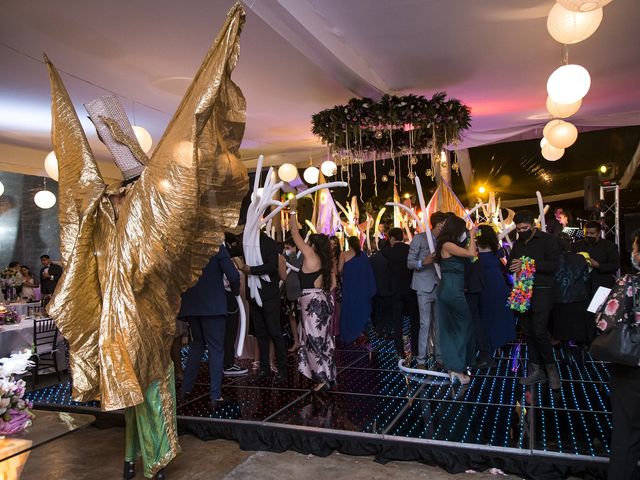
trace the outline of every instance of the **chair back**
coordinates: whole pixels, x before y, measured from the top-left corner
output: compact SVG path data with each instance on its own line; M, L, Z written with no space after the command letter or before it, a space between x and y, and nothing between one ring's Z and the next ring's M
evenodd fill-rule
M52 350L54 348L57 342L58 330L53 318L37 318L34 320L33 343L35 347L35 353L37 354L39 350L39 347L50 345Z

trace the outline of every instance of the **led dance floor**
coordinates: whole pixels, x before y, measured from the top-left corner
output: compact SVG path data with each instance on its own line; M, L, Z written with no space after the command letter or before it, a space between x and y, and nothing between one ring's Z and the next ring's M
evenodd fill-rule
M238 441L243 449L278 451L292 450L323 456L335 451L356 455L375 455L378 461L411 460L440 465L452 473L496 467L508 473L539 479L563 478L569 474L589 478L605 478L612 419L610 412L607 365L588 357L581 366L566 352L555 349L563 387L554 394L546 384L524 388L517 382L527 368L527 346L513 344L496 353L496 367L488 370L472 370L472 381L468 388L452 387L448 379L418 375L406 375L399 369L392 342L375 339L369 347L348 347L337 350L337 386L330 392L315 394L310 392L311 383L296 370L296 358L289 357L289 379L285 386L275 387L270 380L255 381L251 376L225 378L223 388L224 403L211 412L208 401L208 372L204 362L196 387L187 401L178 405L179 427L204 439L225 438ZM71 401L69 383L64 383L32 392L28 396L38 407L97 412L97 402L85 404Z

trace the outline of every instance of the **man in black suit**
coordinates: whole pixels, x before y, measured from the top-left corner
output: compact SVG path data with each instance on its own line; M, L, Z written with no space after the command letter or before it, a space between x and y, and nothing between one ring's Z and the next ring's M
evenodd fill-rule
M418 349L419 317L416 293L411 287L413 272L407 266L407 259L409 252L409 245L403 243L403 231L399 228L392 228L388 234L390 245L383 249L382 253L387 258L391 279L393 311L394 341L396 352L399 356L404 357L403 328L403 320L405 315L410 316L411 334L411 351L416 356Z
M265 234L260 233L260 251L263 261L263 265L253 266L243 265L242 270L245 274L259 276L268 275L270 281L260 280L260 296L262 300L262 306L258 305L253 298L250 302L250 315L255 331L260 351L260 367L259 378L267 378L271 376L269 355L270 349L270 339L274 343L278 372L275 380L275 384L284 384L287 380L287 371L286 352L280 320L281 311L278 266L278 248L276 242Z
M40 257L41 262L43 266L40 272L40 282L42 295L52 295L63 272L63 270L61 266L50 261L50 256L45 254Z
M575 244L574 249L577 252L585 252L589 254L588 264L592 269L590 274L592 295L601 286L608 288L612 288L615 282L615 277L617 272L620 267L620 257L617 246L612 242L603 238L601 234L602 228L601 224L596 221L590 221L585 224L585 234L584 239Z

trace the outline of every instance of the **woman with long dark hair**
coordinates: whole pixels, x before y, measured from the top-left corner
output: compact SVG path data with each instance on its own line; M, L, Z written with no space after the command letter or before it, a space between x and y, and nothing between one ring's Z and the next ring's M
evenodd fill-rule
M298 329L299 345L299 363L298 368L301 373L315 382L314 391L321 391L328 390L336 380L335 347L334 340L330 328L330 321L334 306L331 291L335 286L335 276L333 272L328 238L321 234L314 234L310 236L307 244L301 236L297 222L297 202L294 198L290 203L291 211L291 218L290 227L293 240L303 256L303 263L298 273L302 292L298 300L301 312L301 321Z
M339 264L341 253L341 244L340 240L336 235L329 238L332 265L332 269L336 277L336 286L332 289L331 294L334 301L334 311L331 319L331 323L330 327L332 335L335 337L340 335L340 317L342 298L342 279L340 274L338 273L339 269Z
M492 226L484 224L479 226L476 233L476 241L478 249L478 261L482 272L483 288L480 294L480 308L481 322L484 329L491 353L487 352L490 356L494 350L502 347L508 342L515 339L515 319L512 311L506 306L510 290L506 268L502 260L505 256L505 252L501 247L496 232ZM488 360L492 363L490 358L481 358L481 360Z
M476 253L475 228L469 236L465 221L450 213L438 237L438 242L436 248L436 260L440 266L442 276L438 288L437 296L440 343L443 365L449 372L452 382L466 385L470 382L470 378L465 372L467 367L475 363L475 341L471 316L464 292L464 269L465 259L474 257Z
M372 309L372 300L377 290L372 266L367 255L362 252L360 240L356 235L348 238L349 250L341 254L339 265L339 272L342 276L342 304L340 318L340 335L343 343L350 343L362 336L366 326L370 320Z

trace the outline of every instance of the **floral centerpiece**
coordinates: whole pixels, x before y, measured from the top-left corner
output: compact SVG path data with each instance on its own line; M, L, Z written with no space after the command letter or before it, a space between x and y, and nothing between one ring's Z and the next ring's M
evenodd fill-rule
M16 324L20 322L20 317L12 310L3 305L0 305L0 325Z
M21 273L11 268L7 268L0 273L1 284L3 289L14 287L16 288L23 286L24 279Z
M29 410L33 408L32 403L24 398L26 384L24 380L20 379L16 379L16 375L26 373L26 369L34 365L30 359L32 354L28 349L21 352L12 354L10 358L4 358L0 359L0 435L4 435L17 433L30 426L34 417L33 413Z
M533 291L533 287L536 268L534 259L524 256L520 258L522 264L521 269L515 276L514 285L507 302L507 306L511 309L519 313L524 313L528 311L530 307Z

